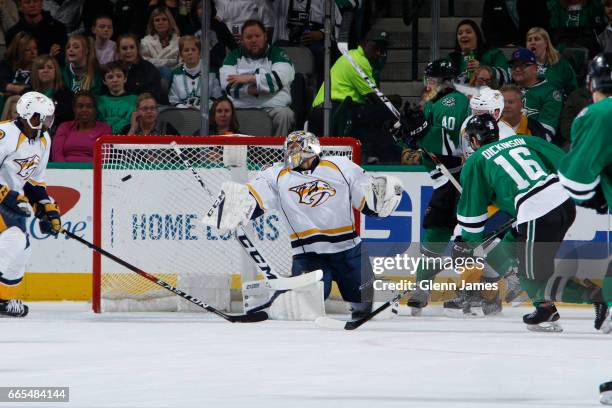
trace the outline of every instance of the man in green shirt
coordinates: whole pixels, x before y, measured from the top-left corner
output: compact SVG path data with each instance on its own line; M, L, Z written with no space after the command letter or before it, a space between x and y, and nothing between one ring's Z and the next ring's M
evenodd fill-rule
M571 149L561 162L559 170L559 177L561 182L566 188L569 194L579 205L594 209L601 214L608 214L608 208L612 200L612 145L609 138L612 133L612 123L610 119L612 115L612 53L601 54L596 56L589 65L588 84L594 103L583 109L573 122L571 129ZM607 332L611 330L609 321L605 321L609 313L608 308L612 299L612 268L608 268L603 285L603 299L593 304L599 317L595 323L595 329L600 329Z
M507 233L502 244L508 252L507 260L518 257L521 285L537 307L535 311L522 317L528 329L535 331L560 331L559 316L553 301L562 301L574 303L590 303L591 290L583 287L564 276L555 274L554 258L566 233L574 221L576 212L574 205L555 174L564 151L540 138L518 135L500 140L497 124L491 115L485 114L471 118L466 125L466 133L475 152L465 162L461 176L462 193L457 208L457 219L461 229L461 236L456 240L453 252L453 259L473 257L473 249L482 241L485 224L488 218L487 208L489 204L494 204L501 210L516 218L515 226ZM505 269L496 268L499 272Z
M525 115L540 122L549 133L546 138L554 141L562 109L562 96L561 92L553 87L545 80L538 80L538 69L535 55L531 50L520 48L513 52L511 59L511 69L513 81L521 88L523 95L523 103Z
M392 139L382 126L386 122L395 120L394 116L375 94L373 90L354 68L345 56L341 56L332 67L330 73L331 79L332 119L339 106L349 97L352 102L350 106L350 119L352 123L351 134L362 141L365 161L369 157L369 163L399 161L399 150L394 144ZM385 53L388 42L388 35L384 32L371 31L366 40L355 49L347 52L372 82L377 83L377 79L374 73L374 67L379 65L379 61ZM312 104L313 109L309 119L309 130L317 135L324 135L323 122L324 83L322 84Z

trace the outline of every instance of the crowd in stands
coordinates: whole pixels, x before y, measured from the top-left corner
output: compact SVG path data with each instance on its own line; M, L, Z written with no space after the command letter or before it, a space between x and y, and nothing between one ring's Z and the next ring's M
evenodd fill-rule
M272 124L272 135L282 136L306 124L317 134L323 135L324 0L211 0L212 19L207 37L210 47L209 100L201 101L201 24L203 1L191 0L0 0L0 111L4 120L15 117L14 106L20 94L32 90L46 94L56 102L56 120L51 131L53 140L52 161L91 161L93 141L101 134L155 135L179 133L171 124L160 119L160 111L171 108L199 110L202 103L210 109L210 134L239 133L238 109L264 110ZM467 18L457 25L455 49L446 57L459 68L458 82L478 88L485 86L501 90L507 102L503 117L513 128L536 134L562 146L568 144L571 121L590 100L584 86L585 65L590 57L601 51L612 51L612 0L550 0L539 2L520 0L485 0L481 25ZM368 163L399 163L401 149L394 144L387 127L394 117L374 94L372 88L351 65L356 62L373 83L379 84L387 57L388 33L368 30L368 13L363 10L376 0L361 2L358 10L350 0L336 0L335 26L338 31L348 10L354 18L350 32L351 62L335 50L332 71L332 134L351 135L361 139ZM313 69L306 73L301 60L294 60L287 48L297 46L310 53ZM400 110L402 98L389 97Z

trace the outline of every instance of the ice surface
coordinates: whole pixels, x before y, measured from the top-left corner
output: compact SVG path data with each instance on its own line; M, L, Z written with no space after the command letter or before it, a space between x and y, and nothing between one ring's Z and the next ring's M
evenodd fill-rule
M180 407L353 408L410 407L434 408L523 407L598 407L598 384L612 379L612 335L597 334L592 328L592 308L561 309L564 333L531 333L524 329L519 317L529 308L507 308L501 317L464 320L439 317L439 308L429 307L422 318L400 317L393 320L370 322L353 332L318 329L312 322L286 322L272 321L255 324L232 324L198 313L112 313L94 316L86 303L30 303L31 313L26 319L0 319L0 386L70 386L70 403L0 403L0 407L96 407L157 408Z

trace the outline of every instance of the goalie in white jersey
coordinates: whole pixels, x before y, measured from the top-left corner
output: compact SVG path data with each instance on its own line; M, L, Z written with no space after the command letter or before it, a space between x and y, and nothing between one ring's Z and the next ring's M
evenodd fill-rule
M59 208L46 193L45 174L51 146L51 140L47 131L53 122L55 106L52 100L42 94L35 92L28 92L21 97L16 106L18 119L0 123L0 315L15 317L22 317L28 314L28 307L15 297L24 275L26 263L30 254L30 245L26 228L26 222L34 209L35 216L40 219L40 228L42 233L55 234L60 233L61 225Z
M204 222L223 230L232 229L262 215L267 210L274 209L282 213L290 234L293 259L291 272L293 276L319 269L323 270L324 298L329 296L332 281L336 282L344 300L350 303L355 318L371 311L373 274L369 262L362 263L361 239L356 231L353 208L367 215L387 217L398 207L403 190L399 180L392 176L368 176L362 168L345 157L321 157L321 146L317 137L310 132L298 131L288 135L284 144L284 163L277 163L259 173L257 178L245 185L232 182L223 183L224 202L211 217L204 217Z

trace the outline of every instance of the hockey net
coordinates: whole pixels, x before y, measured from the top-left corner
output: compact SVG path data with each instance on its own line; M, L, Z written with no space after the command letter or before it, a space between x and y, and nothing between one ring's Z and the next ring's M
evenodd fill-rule
M126 261L211 305L230 311L232 290L239 291L239 277L243 280L254 280L258 273L231 232L223 234L200 223L200 214L209 208L216 197L212 197L202 188L171 146L171 142L177 142L214 196L219 193L221 184L227 180L244 183L253 178L263 167L283 160L283 138L234 136L212 137L184 137L152 136L146 137L108 136L97 140L94 156L94 243ZM110 311L168 311L201 310L122 266L94 252L93 269L93 308L95 312ZM246 225L247 234L271 266L280 273L288 276L291 266L291 253L287 230L280 213L272 211ZM360 145L353 138L321 138L324 156L348 156L357 163L360 159Z

